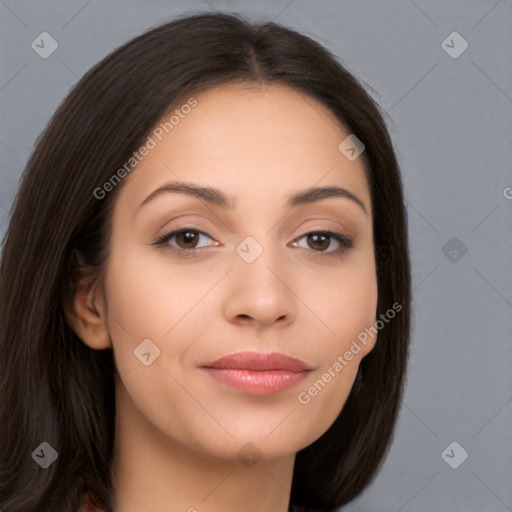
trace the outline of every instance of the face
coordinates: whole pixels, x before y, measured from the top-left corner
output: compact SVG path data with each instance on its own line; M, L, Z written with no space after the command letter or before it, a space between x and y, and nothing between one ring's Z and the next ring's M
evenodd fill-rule
M337 147L350 134L324 105L281 84L258 89L245 86L221 86L195 96L198 103L169 130L152 136L154 144L122 184L113 215L110 255L103 283L105 324L112 346L119 378L115 394L122 417L139 425L165 443L222 458L234 458L245 443L252 442L265 457L277 457L296 452L315 441L332 425L347 399L362 358L372 349L375 339L354 345L358 335L376 321L377 287L372 228L372 206L361 157L350 162ZM214 370L208 363L241 352L282 354L304 362L302 367L290 365L288 360L243 357ZM217 189L199 196L177 191L151 194L167 183ZM343 190L338 195L302 194L310 188L337 187Z

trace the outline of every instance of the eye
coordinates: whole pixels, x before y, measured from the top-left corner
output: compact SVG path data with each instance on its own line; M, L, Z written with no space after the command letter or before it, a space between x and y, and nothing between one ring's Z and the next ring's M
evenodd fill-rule
M292 242L293 245L308 249L313 249L314 252L323 253L327 255L342 255L345 251L354 245L351 239L340 233L328 231L313 231L302 236ZM189 228L183 227L163 235L156 240L153 244L158 246L162 246L177 254L186 256L197 252L197 250L205 246L198 245L201 238L208 238L212 240L214 239L203 231L193 228ZM298 245L297 240L306 239L306 245ZM326 250L333 245L334 240L335 249ZM175 238L175 245L170 243Z
M353 247L353 243L351 239L340 233L328 231L314 231L304 235L296 240L306 239L306 245L297 245L300 247L312 249L316 252L320 252L338 255L343 254L345 250ZM331 246L333 241L334 241L335 248L330 250L326 250ZM298 244L295 240L293 244Z
M193 228L180 228L158 238L154 243L154 245L165 246L173 252L186 255L194 252L203 246L198 246L199 240L203 237L212 239L208 234L197 229ZM175 238L177 246L168 243Z

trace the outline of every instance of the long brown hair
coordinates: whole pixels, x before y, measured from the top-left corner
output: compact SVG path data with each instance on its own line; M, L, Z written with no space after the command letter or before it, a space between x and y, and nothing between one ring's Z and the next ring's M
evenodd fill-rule
M395 303L402 305L400 313L380 330L375 348L361 361L362 384L353 390L335 422L320 438L297 454L289 503L317 511L331 511L356 497L372 481L384 459L392 439L404 385L410 330L411 296L406 214L399 168L382 113L360 83L322 45L290 29L271 22L254 25L234 14L200 14L177 19L148 31L113 52L87 72L67 96L40 137L24 171L4 241L0 271L0 440L0 509L4 512L74 510L80 490L90 486L111 511L112 506L110 473L115 423L114 377L115 366L111 350L93 350L86 346L69 326L64 315L77 284L100 276L105 266L113 207L122 182L101 200L94 195L142 144L165 113L184 99L216 85L231 83L284 83L326 105L346 128L365 144L363 159L371 196L378 289L377 318ZM56 461L45 469L36 464L31 453L45 441L59 453Z

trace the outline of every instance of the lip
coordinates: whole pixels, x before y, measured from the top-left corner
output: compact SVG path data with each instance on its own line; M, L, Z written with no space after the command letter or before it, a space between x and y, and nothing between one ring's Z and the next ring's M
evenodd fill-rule
M307 365L304 361L279 353L243 352L225 356L200 367L217 380L237 389L256 394L269 394L285 390L296 385L303 380L313 368Z
M228 355L206 364L202 366L205 367L219 369L232 369L257 371L286 370L292 372L300 372L313 369L303 361L286 355L281 353L240 352L234 354Z

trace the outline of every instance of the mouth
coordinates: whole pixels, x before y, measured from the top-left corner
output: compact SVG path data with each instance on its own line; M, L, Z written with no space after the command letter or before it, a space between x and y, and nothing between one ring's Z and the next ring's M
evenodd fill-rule
M303 361L278 353L267 354L255 352L244 352L226 356L202 366L201 368L218 381L240 390L255 394L270 394L286 390L304 380L313 368L308 365Z

